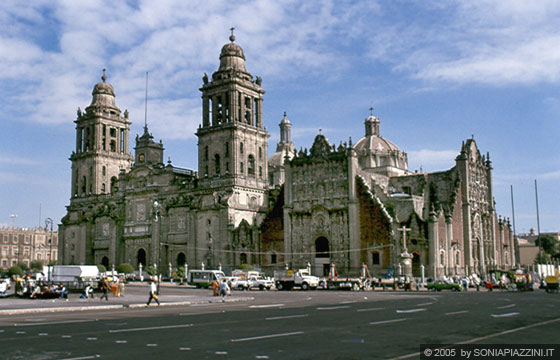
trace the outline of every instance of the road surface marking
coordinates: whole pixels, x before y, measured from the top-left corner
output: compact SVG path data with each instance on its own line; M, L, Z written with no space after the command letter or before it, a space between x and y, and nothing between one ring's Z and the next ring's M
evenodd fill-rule
M218 355L226 355L229 353L226 351L216 351L215 354Z
M475 343L479 341L485 340L503 335L520 331L535 327L552 323L560 321L560 317L555 319L549 320L521 327L503 331L498 333L493 334L456 343L456 345L468 344ZM390 359L392 360L398 360L410 358L416 358L420 356L420 352L415 352L417 353L408 354L401 356Z
M279 307L284 306L284 304L270 304L266 305L252 305L248 307L250 308L262 308Z
M319 307L315 310L333 310L340 309L349 308L349 306L333 306L331 307Z
M240 342L256 340L257 340L280 337L290 336L302 334L305 333L302 331L297 331L299 332L295 332L276 334L268 335L253 337L246 338L232 339L229 341L234 342Z
M424 308L416 308L418 309L401 310L396 310L396 313L412 313L426 311L426 309Z
M418 304L415 306L421 306L430 305L434 303L432 302L428 302L426 303Z
M519 312L511 312L513 313L496 314L491 314L491 317L498 318L503 317L507 317L516 316L520 314Z
M306 317L309 315L305 314L302 314L298 315L290 315L284 316L270 317L264 319L266 320L278 320L282 319L299 318Z
M61 338L72 338L72 336L70 335L62 335Z
M31 318L29 319L25 319L25 321L32 322L39 322L47 320L44 318Z
M226 311L211 311L207 312L191 313L179 313L179 316L184 316L199 315L216 314L226 313L224 312Z
M446 315L455 315L459 314L468 313L468 311L466 310L462 310L460 311L450 312L443 314Z
M193 326L193 324L184 324L180 325L176 325L162 326L153 327L135 328L125 329L109 330L110 333L128 332L139 331L155 330L164 329L180 328L189 327Z
M46 336L49 334L47 333L39 333L38 336Z
M517 305L515 304L509 304L511 305L507 305L498 307L498 309L502 309L514 307Z
M62 359L65 360L80 360L93 359L100 358L100 355L96 354L96 355L87 356L83 357L71 358Z
M401 319L397 319L381 321L373 322L368 323L371 325L373 325L389 323L399 322L407 320L408 319L405 318Z
M156 347L159 345L157 344L153 344L149 343L151 344L146 344L147 347Z
M189 351L192 349L189 347L179 347L179 350L182 351Z
M15 326L33 326L46 325L61 324L76 323L91 322L96 320L83 319L85 320L72 320L62 321L52 322L32 323L24 323L19 324L17 323L13 325Z
M26 334L26 332L24 331L16 331L16 334Z
M97 337L88 337L87 340L90 341L96 341L97 339Z
M340 304L348 304L357 303L357 301L342 301L344 302L340 302Z
M256 355L255 358L258 359L269 359L269 356L263 355Z
M375 311L383 310L385 308L364 308L366 309L361 309L355 310L358 312Z
M118 344L123 344L127 343L127 340L116 340L115 342Z

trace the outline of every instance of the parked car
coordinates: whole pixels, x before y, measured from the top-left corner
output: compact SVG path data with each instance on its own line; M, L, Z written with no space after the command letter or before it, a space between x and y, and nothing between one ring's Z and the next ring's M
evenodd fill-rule
M226 277L227 281L230 286L231 289L240 290L247 290L249 289L249 285L248 281L237 276L228 276L230 277Z
M457 291L461 291L463 287L459 284L455 283L449 283L438 280L439 281L432 282L427 284L426 287L428 290L435 291L448 290Z

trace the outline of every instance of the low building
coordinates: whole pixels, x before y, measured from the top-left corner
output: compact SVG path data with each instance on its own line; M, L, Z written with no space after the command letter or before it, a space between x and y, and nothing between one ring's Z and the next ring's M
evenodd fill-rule
M28 267L32 261L40 260L45 264L51 263L51 260L56 261L58 256L58 233L46 231L45 229L39 227L30 229L26 228L0 228L0 267L4 269L20 264L24 264Z

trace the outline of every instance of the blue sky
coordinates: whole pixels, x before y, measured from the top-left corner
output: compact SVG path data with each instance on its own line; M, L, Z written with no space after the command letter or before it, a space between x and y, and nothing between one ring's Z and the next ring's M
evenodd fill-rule
M195 130L201 120L200 88L204 71L210 74L218 68L220 48L228 42L229 28L235 26L236 42L244 49L248 71L263 78L265 124L271 134L269 149L273 152L279 136L278 125L285 110L293 125L292 135L297 148L310 146L319 128L334 143L362 138L370 106L381 120L381 134L408 153L410 170L437 171L452 167L462 141L473 136L483 154L489 151L494 169L494 193L499 215L512 217L510 186L514 189L516 230L519 234L537 227L534 180L538 182L541 231L560 231L560 158L557 139L560 129L560 3L556 1L291 1L41 1L3 1L0 13L0 226L41 227L47 215L60 222L70 198L71 163L68 159L75 146L75 119L77 107L85 108L91 101L91 92L106 67L109 82L115 87L117 107L129 110L132 123L131 140L140 132L144 119L145 72L149 72L148 126L156 139L162 139L168 155L175 166L197 169Z

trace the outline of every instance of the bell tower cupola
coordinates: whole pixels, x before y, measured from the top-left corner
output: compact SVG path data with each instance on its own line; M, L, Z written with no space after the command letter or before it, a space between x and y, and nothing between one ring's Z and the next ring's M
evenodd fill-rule
M221 183L250 184L258 188L266 188L268 180L267 159L267 142L269 135L263 124L263 113L262 108L264 91L261 86L263 80L259 77L254 78L246 69L244 51L235 41L234 28L231 28L230 42L222 47L219 59L220 63L218 68L210 77L205 73L203 77L203 83L200 89L202 93L202 121L197 132L199 152L198 172L202 179L211 178L214 184Z
M72 187L71 194L72 198L108 193L112 190L121 170L129 171L132 163L132 157L129 151L129 130L130 126L129 115L127 109L121 116L121 111L115 104L115 93L112 85L106 82L107 78L106 71L103 68L102 81L94 86L92 93L92 100L90 105L86 107L85 112L78 108L76 122L76 147L70 157L72 164Z

